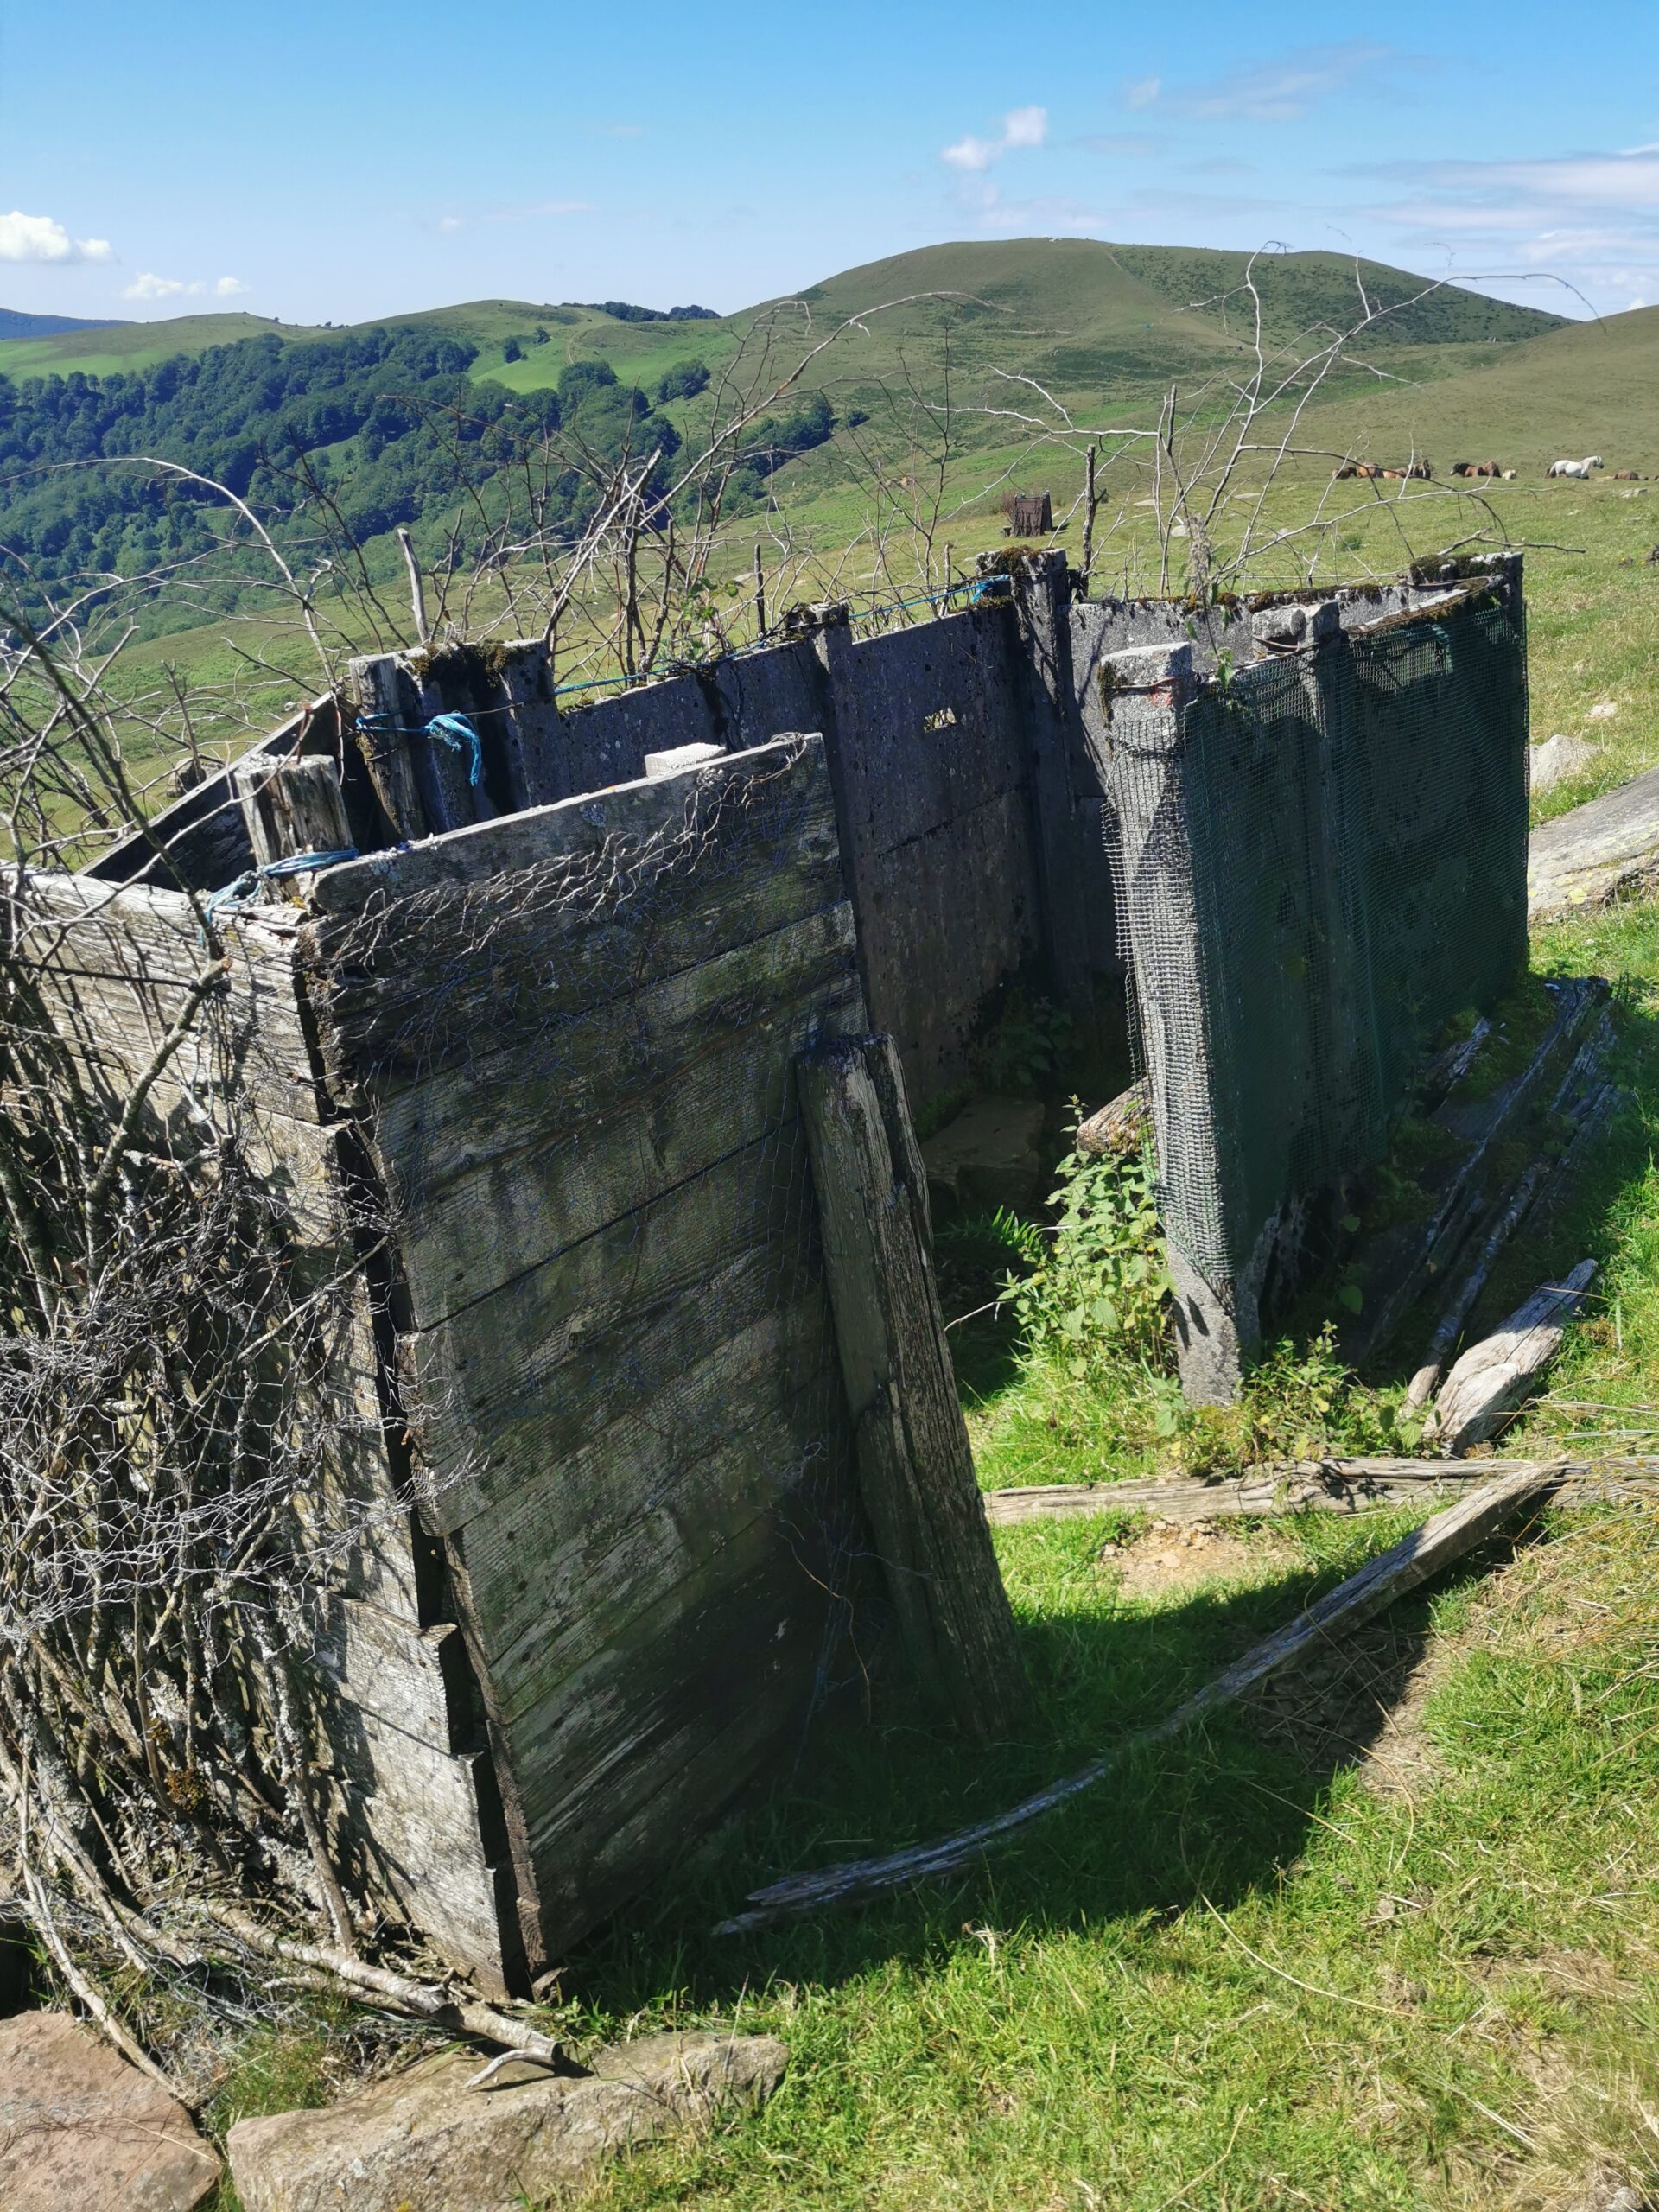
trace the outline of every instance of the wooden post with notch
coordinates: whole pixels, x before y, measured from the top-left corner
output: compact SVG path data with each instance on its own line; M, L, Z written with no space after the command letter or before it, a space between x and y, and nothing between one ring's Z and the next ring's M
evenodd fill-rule
M337 769L332 759L316 755L275 757L260 754L234 763L232 775L257 866L310 853L337 852L351 849L353 842ZM307 873L283 879L273 887L302 900L312 877Z
M1009 1610L977 1486L932 1273L925 1172L907 1112L899 1062L890 1037L835 1039L804 1054L797 1064L842 1370L855 1434L858 1477L901 1633L920 1684L937 1692L964 1730L983 1738L1017 1726L1024 1687Z

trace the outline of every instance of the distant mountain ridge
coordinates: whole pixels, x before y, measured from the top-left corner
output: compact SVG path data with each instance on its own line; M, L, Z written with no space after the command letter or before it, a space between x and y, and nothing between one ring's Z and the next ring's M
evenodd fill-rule
M83 330L103 329L122 326L124 318L84 319L0 308L0 340L43 339Z

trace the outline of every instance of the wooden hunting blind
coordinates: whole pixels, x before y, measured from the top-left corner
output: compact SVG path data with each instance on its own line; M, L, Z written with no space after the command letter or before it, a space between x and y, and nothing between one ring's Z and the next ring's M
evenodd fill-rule
M1150 1086L1190 1387L1214 1395L1235 1376L1300 1207L1376 1143L1413 1057L1448 1013L1503 986L1524 942L1525 715L1518 560L1433 581L1237 608L1075 600L1061 555L1018 561L967 611L860 641L833 607L780 645L569 710L538 645L383 657L81 876L31 880L23 933L54 1020L118 1089L171 1021L200 957L203 892L226 953L224 981L151 1101L159 1144L206 1111L258 1165L294 1263L334 1300L309 1516L342 1531L308 1654L331 1756L331 1806L365 1883L485 1983L523 1989L709 1825L838 1681L860 1559L882 1560L905 1662L965 1725L995 1730L1016 1710L1015 1650L950 1379L911 1111L963 1084L977 1031L1010 981L1034 977L1084 1025L1124 1027L1126 984ZM247 870L314 854L315 867L258 878ZM1417 813L1388 794L1412 763Z

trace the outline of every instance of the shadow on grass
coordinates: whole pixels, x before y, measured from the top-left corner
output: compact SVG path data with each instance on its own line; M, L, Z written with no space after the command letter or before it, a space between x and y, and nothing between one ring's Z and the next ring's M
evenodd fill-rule
M1464 1330L1459 1350L1478 1341L1541 1285L1559 1281L1579 1260L1596 1260L1599 1276L1586 1304L1592 1315L1605 1304L1609 1266L1629 1250L1642 1192L1649 1179L1659 1116L1659 904L1645 901L1608 909L1592 920L1545 931L1533 946L1533 972L1554 980L1603 973L1613 984L1614 1044L1603 1071L1622 1093L1616 1113L1564 1178L1553 1178L1505 1249ZM1426 1294L1365 1368L1367 1378L1382 1386L1405 1382L1415 1370L1446 1300L1446 1286L1439 1284ZM1552 1147L1565 1151L1577 1132L1558 1116L1538 1134ZM1498 1164L1515 1179L1532 1156L1535 1139ZM1463 1254L1459 1272L1476 1255ZM1498 1450L1512 1448L1500 1437Z
M1029 1691L1029 1726L1018 1740L982 1747L894 1713L823 1715L801 1749L794 1774L744 1807L720 1835L567 1961L566 1994L624 2015L673 1991L695 2006L720 2005L769 1980L825 1985L944 1958L976 1927L1063 1929L1173 1916L1205 1897L1223 1910L1297 1859L1334 1772L1367 1754L1424 1653L1429 1609L1422 1593L1271 1691L1176 1740L1131 1756L1118 1771L951 1880L729 1939L713 1936L715 1923L741 1907L747 1891L786 1872L880 1853L995 1814L1149 1725L1394 1536L1350 1530L1341 1561L1145 1612L1102 1608L1022 1618L1019 1633ZM1103 1529L1095 1522L1054 1524L1079 1559L1093 1559Z

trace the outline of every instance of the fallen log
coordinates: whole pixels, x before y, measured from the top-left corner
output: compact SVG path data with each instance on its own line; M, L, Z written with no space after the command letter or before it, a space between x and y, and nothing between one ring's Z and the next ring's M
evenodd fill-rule
M993 1528L1127 1512L1186 1524L1230 1518L1264 1518L1314 1510L1354 1515L1420 1502L1428 1496L1464 1494L1491 1477L1491 1464L1434 1459L1373 1456L1265 1463L1234 1478L1169 1477L1109 1483L1013 1487L984 1494L986 1517ZM1659 1459L1623 1458L1592 1460L1504 1460L1503 1468L1516 1471L1532 1467L1548 1478L1554 1491L1577 1502L1608 1502L1643 1495L1659 1487Z
M1428 1491L1466 1489L1481 1476L1435 1459L1358 1458L1268 1463L1232 1478L1170 1477L1093 1484L1025 1486L987 1492L983 1497L987 1521L994 1527L1128 1512L1186 1524L1223 1518L1258 1518L1313 1510L1352 1515L1420 1498Z
M1423 1524L1188 1698L1161 1720L1132 1734L1085 1766L996 1815L931 1841L880 1857L798 1873L749 1894L749 1909L721 1923L715 1932L727 1936L766 1926L786 1916L870 1897L955 1872L1041 1816L1097 1785L1138 1751L1173 1740L1198 1718L1229 1705L1316 1647L1351 1632L1485 1540L1551 1488L1557 1469L1530 1464L1508 1467Z
M1490 1229L1477 1259L1459 1283L1431 1338L1424 1362L1412 1377L1403 1403L1408 1411L1426 1405L1432 1397L1449 1357L1505 1246L1546 1185L1553 1189L1571 1179L1618 1103L1617 1088L1600 1080L1601 1063L1612 1040L1611 1022L1605 1014L1574 1058L1549 1109L1551 1116L1564 1116L1575 1126L1573 1139L1558 1160L1543 1154L1529 1165Z
M1500 1145L1522 1122L1550 1076L1566 1060L1571 1071L1587 1033L1606 1005L1610 988L1601 977L1573 979L1557 986L1557 1014L1526 1067L1500 1095L1491 1118L1446 1186L1415 1246L1387 1288L1344 1339L1344 1356L1357 1368L1383 1345L1434 1277L1445 1277L1487 1213L1484 1175Z
M1449 1375L1433 1411L1436 1439L1448 1455L1455 1457L1491 1437L1527 1400L1537 1378L1558 1352L1566 1330L1598 1268L1592 1260L1580 1262L1561 1284L1542 1286L1489 1336L1461 1356Z
M1080 1122L1075 1135L1075 1149L1087 1156L1096 1156L1109 1152L1127 1153L1137 1149L1152 1130L1150 1084L1144 1077Z

